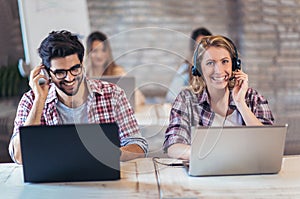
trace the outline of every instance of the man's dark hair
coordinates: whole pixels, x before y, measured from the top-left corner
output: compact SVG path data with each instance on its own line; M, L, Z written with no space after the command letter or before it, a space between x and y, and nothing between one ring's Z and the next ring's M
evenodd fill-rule
M203 27L202 27L195 29L191 34L190 50L192 52L194 52L195 44L196 40L198 36L211 36L212 34L209 30Z
M79 41L78 37L70 32L65 30L61 30L63 31L53 31L49 33L48 37L45 38L41 43L39 48L38 49L39 56L40 56L42 60L42 63L48 70L51 66L51 61L54 57L55 58L65 57L73 54L77 54L80 61L80 63L82 63L84 55L84 48L83 44Z

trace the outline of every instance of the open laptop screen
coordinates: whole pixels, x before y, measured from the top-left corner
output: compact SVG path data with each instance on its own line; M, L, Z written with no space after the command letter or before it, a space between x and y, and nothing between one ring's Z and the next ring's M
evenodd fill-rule
M131 76L104 76L97 78L92 78L95 79L99 79L103 81L105 81L116 84L117 85L124 90L126 96L130 104L133 109L135 108L135 77Z
M28 126L20 127L20 134L22 155L24 178L24 182L59 182L82 181L115 180L120 178L120 145L118 127L116 123L110 123L106 124L72 124L49 126Z
M223 127L197 127L192 130L192 135L191 154L188 174L194 176L225 175L252 174L273 173L279 172L281 166L287 129L287 125L280 126L276 126L245 126Z

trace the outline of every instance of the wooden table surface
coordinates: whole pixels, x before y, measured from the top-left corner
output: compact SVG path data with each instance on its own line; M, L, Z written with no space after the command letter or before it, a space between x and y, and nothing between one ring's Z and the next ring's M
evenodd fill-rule
M0 164L0 199L21 199L26 198L30 199L39 198L99 198L198 198L293 198L300 198L300 156L284 156L281 170L278 174L266 175L219 176L217 177L189 177L183 167L172 167L154 163L151 158L143 158L121 163L121 180L113 181L85 182L61 183L48 183L32 184L23 182L23 175L22 166L12 163ZM178 160L164 158L157 161L167 163L179 161Z

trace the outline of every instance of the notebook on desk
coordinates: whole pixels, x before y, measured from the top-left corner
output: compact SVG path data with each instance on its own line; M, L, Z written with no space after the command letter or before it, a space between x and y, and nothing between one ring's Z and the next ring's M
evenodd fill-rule
M281 168L282 161L287 130L287 125L281 125L273 126L251 126L217 127L198 127L192 129L192 133L191 154L189 163L185 163L188 174L192 176L205 176L228 175L261 174L271 174L278 173Z
M120 143L117 123L109 123L107 124L72 124L49 126L28 126L20 127L20 136L22 155L24 182L62 182L85 181L91 181L114 180L120 179Z

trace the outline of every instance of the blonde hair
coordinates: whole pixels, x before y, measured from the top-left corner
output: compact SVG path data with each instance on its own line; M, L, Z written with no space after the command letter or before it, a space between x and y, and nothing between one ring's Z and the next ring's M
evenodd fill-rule
M201 74L201 76L193 76L191 80L191 88L194 93L201 93L206 88L206 84L201 71L201 61L202 63L204 53L211 47L215 47L222 48L226 49L229 53L231 57L232 60L238 56L237 53L236 49L232 41L229 39L223 36L219 35L214 35L216 36L206 36L201 39L199 44L195 50L194 55L194 61L194 65Z

